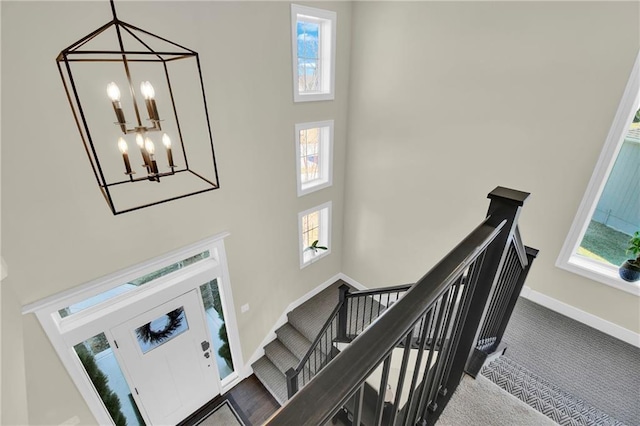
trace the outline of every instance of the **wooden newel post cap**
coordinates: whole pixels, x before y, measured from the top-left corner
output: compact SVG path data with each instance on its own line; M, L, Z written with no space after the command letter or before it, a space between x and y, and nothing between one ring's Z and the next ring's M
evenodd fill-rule
M522 206L524 202L530 195L530 193L516 190L499 186L489 193L487 197L493 201L498 201L515 205Z

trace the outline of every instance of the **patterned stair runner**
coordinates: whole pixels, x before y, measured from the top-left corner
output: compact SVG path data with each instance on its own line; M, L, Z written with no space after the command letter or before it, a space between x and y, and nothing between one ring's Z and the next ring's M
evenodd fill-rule
M551 384L547 381L537 376L518 364L503 355L482 369L481 374L505 390L561 425L578 426L626 426L622 423L607 414Z

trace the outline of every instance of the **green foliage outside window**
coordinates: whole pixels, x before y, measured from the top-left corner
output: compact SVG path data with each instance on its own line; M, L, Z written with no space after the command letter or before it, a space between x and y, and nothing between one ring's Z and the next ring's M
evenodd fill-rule
M106 407L116 426L127 426L126 418L121 410L121 404L119 398L111 389L108 384L108 378L99 368L95 361L94 357L82 343L74 347L85 369L95 388Z
M224 324L220 327L219 334L219 338L223 341L223 345L219 348L218 353L225 361L229 367L229 368L233 369L233 365L230 347L228 340L227 330Z

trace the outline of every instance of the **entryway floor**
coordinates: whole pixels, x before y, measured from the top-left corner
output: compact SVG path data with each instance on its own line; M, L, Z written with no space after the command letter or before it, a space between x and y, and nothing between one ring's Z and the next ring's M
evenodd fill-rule
M191 416L183 421L177 426L190 426L196 424L199 419L209 413L211 409L215 407L225 399L230 399L236 410L247 426L256 426L261 425L274 413L280 408L279 404L254 375L252 375L242 381L228 392L215 398Z

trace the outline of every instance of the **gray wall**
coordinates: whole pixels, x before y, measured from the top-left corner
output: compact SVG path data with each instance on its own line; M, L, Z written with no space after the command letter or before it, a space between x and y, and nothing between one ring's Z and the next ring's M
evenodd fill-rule
M114 217L109 210L95 182L65 96L55 60L60 50L112 19L108 2L2 2L2 254L12 274L3 284L12 286L16 308L224 231L230 232L226 245L244 359L250 357L287 305L341 271L344 164L346 137L347 87L350 48L350 3L322 3L322 7L339 12L335 101L293 105L289 3L279 2L117 2L119 18L200 52L222 188L208 193ZM76 415L84 425L95 422L34 316L10 315L2 319L23 327L29 424L58 424ZM298 199L296 192L294 123L335 119L334 186ZM297 213L332 199L333 203L332 254L303 270L299 269ZM21 346L21 337L3 333L4 364L9 361L12 343ZM3 374L3 390L20 384L18 377ZM252 309L243 315L239 307L247 302Z
M341 270L370 287L415 281L484 217L488 203L483 196L498 184L533 192L521 221L526 243L542 250L528 282L535 290L638 332L638 298L555 268L554 263L583 194L610 125L640 43L637 3L526 3L518 2L474 3L322 3L321 7L338 11L338 48L336 101L296 105L292 104L289 3L197 2L118 2L119 17L197 50L201 56L222 186L221 190L113 218L95 184L68 107L54 60L60 50L109 19L108 2L2 2L2 254L11 270L2 293L3 419L23 419L27 397L29 424L58 424L77 414L83 425L95 422L33 315L20 318L18 307L225 230L232 232L226 244L236 309L248 302L252 310L238 316L243 354L250 357L286 305ZM294 122L336 119L334 186L303 198L296 198L293 135ZM332 255L300 271L297 250L297 212L333 200ZM24 342L24 367L6 363L16 356L8 351ZM18 394L7 400L7 388Z
M359 2L354 4L352 58L349 103L349 140L347 154L347 185L345 197L344 273L371 287L415 282L484 217L489 202L484 196L498 184L533 193L522 215L521 228L525 243L541 250L527 282L532 289L638 333L640 322L638 297L558 269L555 263L604 143L640 45L639 6L637 2Z
M21 306L16 297L11 284L11 277L7 277L0 284L0 293L1 301L0 308L1 312L0 331L2 340L0 348L2 352L0 368L1 377L0 394L2 398L0 409L0 425L20 425L27 424L27 407L24 348Z

